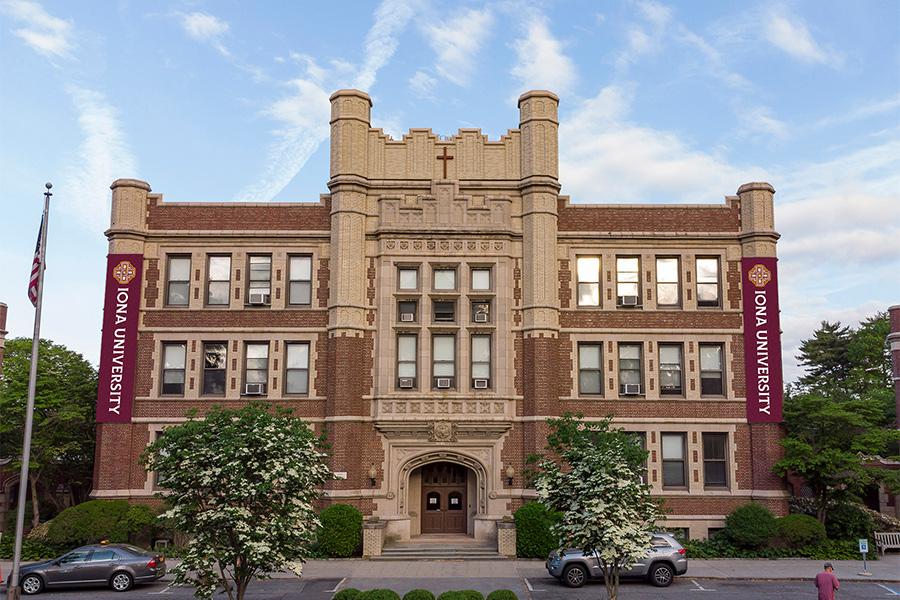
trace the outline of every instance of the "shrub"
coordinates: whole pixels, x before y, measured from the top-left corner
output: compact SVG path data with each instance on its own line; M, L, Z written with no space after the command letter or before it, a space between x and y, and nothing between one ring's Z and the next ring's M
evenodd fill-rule
M147 530L153 524L154 516L146 506L130 505L126 500L93 500L65 509L50 521L46 536L46 541L54 545L73 546L95 543L105 538L112 542L127 542L131 536Z
M790 547L795 548L805 546L818 544L825 540L826 536L826 531L824 526L816 519L810 516L802 514L794 514L779 518L776 522L779 536L784 543Z
M838 540L850 540L862 538L871 539L874 526L873 520L860 505L850 502L844 502L831 507L826 515L826 521L825 526L828 538Z
M447 591L442 593L438 596L438 600L467 600L460 591Z
M435 600L435 597L433 593L427 590L421 589L415 589L408 592L403 596L403 600Z
M41 540L35 540L27 537L23 540L21 557L23 561L37 561L56 557L72 548L56 546ZM0 544L0 559L5 560L11 560L13 557L14 545L14 535L3 535Z
M363 591L355 600L401 600L399 594L389 589L372 589L374 590Z
M782 558L804 558L818 560L859 560L858 546L855 541L839 541L827 540L814 545L810 545L797 548L771 547L756 550L740 548L722 537L707 540L689 540L685 545L687 557L691 559L728 558L765 558L769 559ZM870 560L877 559L877 555L869 555Z
M559 519L558 514L547 509L543 504L536 502L528 502L516 511L514 516L516 528L516 548L517 556L521 558L546 558L551 551L558 548L558 541L551 531L551 526Z
M324 509L320 515L321 525L318 534L318 545L328 556L338 558L347 558L355 555L361 547L362 537L362 527L363 517L359 510L349 505L343 504L335 504Z
M485 599L482 593L476 590L462 590L458 592L463 600L485 600Z
M359 589L353 588L346 588L339 591L333 596L332 600L357 600L362 593Z
M726 519L725 531L728 539L737 546L750 549L757 549L766 545L777 533L776 519L770 510L756 503L749 503L735 509Z
M500 590L496 590L492 592L487 596L486 600L518 600L517 595L513 591L506 589L502 589Z

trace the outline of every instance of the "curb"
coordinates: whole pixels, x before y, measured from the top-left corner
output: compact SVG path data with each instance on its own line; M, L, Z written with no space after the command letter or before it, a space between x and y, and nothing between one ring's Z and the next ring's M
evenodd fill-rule
M811 582L813 578L807 577L781 577L777 578L767 577L758 577L715 575L706 576L688 575L684 574L676 577L684 579L712 580L723 581L754 581L767 582L792 581ZM840 582L864 582L900 584L900 579L870 578L854 578L842 577Z

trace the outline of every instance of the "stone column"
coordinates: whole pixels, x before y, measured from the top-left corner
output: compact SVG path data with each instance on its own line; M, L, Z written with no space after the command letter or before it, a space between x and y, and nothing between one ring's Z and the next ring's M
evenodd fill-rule
M740 186L737 193L740 199L741 223L741 248L743 257L776 257L776 245L779 235L775 230L774 221L774 188L768 182L751 182ZM772 465L784 455L779 442L784 436L783 427L780 423L755 423L749 425L753 490L785 490L784 482L772 472ZM786 514L787 509L786 502L784 507L773 507ZM770 498L758 497L760 501L769 504ZM742 276L741 286L747 285Z
M368 418L371 412L368 398L372 389L373 336L366 319L366 274L365 251L368 183L367 174L367 138L369 133L371 101L368 95L358 90L338 90L331 97L331 178L328 184L331 194L331 224L329 320L328 329L328 386L325 416L357 417ZM369 423L350 420L336 420L328 423L326 429L332 448L333 470L348 472L347 479L330 483L334 489L357 489L369 487L367 472L372 464L381 462L381 458L372 456L370 450L374 445L374 431Z
M524 415L558 415L559 389L557 374L559 364L567 364L568 352L563 363L559 335L559 284L557 254L557 209L560 186L558 178L558 97L550 91L528 91L519 98L521 141L521 179L519 187L522 196L523 258L523 323ZM543 421L522 424L524 457L543 448L545 444L546 425ZM514 467L521 473L525 465L522 461Z

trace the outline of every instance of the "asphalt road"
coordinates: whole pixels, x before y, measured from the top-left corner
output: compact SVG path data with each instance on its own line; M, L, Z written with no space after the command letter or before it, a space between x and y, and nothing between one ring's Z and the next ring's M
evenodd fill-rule
M383 587L393 589L402 594L411 589L420 587L436 592L452 589L476 589L483 592L505 588L514 590L522 600L605 600L606 596L602 582L592 582L579 589L568 589L551 578L522 579L500 578L440 578L418 579L414 577L392 579L359 579L355 580L323 579L279 579L254 582L248 591L247 600L330 600L336 586L364 589ZM668 588L655 588L644 582L622 582L619 597L624 600L651 600L672 598L696 600L728 599L733 600L816 599L816 591L811 582L785 581L734 581L679 578ZM193 598L192 590L185 588L168 588L163 581L155 584L139 586L124 595L102 588L57 590L40 594L39 598L66 600L108 599L129 600L135 599L184 600ZM900 585L869 582L848 582L841 587L838 596L839 600L864 600L900 598ZM223 593L214 598L227 598Z

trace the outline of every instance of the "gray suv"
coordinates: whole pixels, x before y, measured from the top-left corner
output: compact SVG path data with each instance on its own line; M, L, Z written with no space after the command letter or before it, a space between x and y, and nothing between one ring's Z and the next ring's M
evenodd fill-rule
M672 583L675 575L683 575L687 570L687 562L685 549L672 535L665 533L654 533L651 542L652 546L646 557L621 574L622 577L647 578L654 586L667 587ZM580 587L590 578L602 579L603 574L596 555L588 555L576 549L568 549L561 554L556 551L551 552L545 565L549 573L569 587L575 588Z

